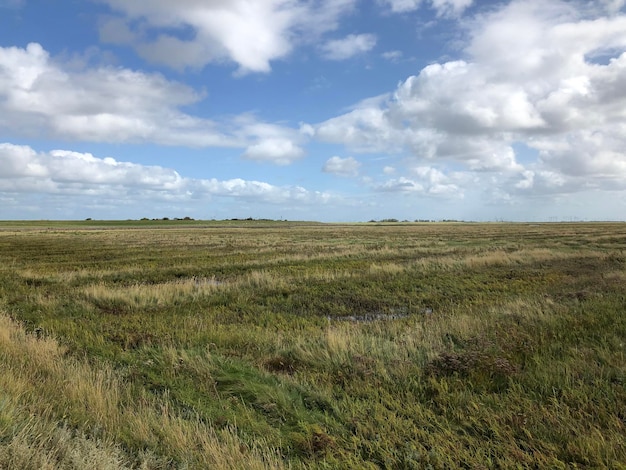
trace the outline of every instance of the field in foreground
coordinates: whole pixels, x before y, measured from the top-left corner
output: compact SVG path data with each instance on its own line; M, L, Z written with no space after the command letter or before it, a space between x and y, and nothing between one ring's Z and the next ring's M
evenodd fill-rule
M195 468L626 468L626 224L389 224L337 225L243 222L226 224L188 223L97 225L92 222L53 224L0 224L0 468L135 468L158 469Z

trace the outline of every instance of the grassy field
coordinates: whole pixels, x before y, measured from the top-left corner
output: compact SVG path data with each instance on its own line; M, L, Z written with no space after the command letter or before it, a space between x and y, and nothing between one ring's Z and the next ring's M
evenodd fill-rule
M196 221L86 222L0 222L0 469L108 468L180 469L187 468L327 468L331 469L424 468L626 468L626 223L534 224L325 224L255 221L202 222Z

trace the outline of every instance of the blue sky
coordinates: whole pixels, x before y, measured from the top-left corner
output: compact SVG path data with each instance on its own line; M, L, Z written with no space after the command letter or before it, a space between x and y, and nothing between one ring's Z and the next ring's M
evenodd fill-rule
M626 0L539 1L415 0L157 0L0 0L0 219L105 219L191 217L199 219L246 218L335 221L365 221L373 219L554 220L626 220Z

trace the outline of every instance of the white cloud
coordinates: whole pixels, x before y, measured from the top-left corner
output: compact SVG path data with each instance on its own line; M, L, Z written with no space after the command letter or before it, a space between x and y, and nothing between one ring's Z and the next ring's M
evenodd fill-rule
M418 193L422 193L426 190L423 185L413 180L409 179L405 177L401 177L396 179L391 179L383 183L376 186L375 189L379 191L386 192Z
M376 45L377 39L375 35L371 34L351 34L341 39L331 40L326 42L321 48L324 57L330 60L344 60L352 57L356 55L364 53L370 50Z
M462 61L444 63L426 66L419 75L410 77L398 87L391 112L398 114L397 119L409 119L416 124L429 126L445 132L464 134L477 134L496 131L521 131L540 128L544 125L543 119L530 101L527 90L521 84L509 81L500 82L493 79L486 70L481 69L477 64L472 64Z
M305 123L301 123L300 126L299 131L301 135L308 137L313 137L315 134L315 129L312 125Z
M316 126L316 137L324 141L345 144L358 151L362 152L393 151L398 151L403 147L402 135L403 131L393 127L389 121L386 109L374 104L370 106L363 106L338 117L332 118Z
M447 175L437 168L426 166L417 166L409 170L410 177L401 176L401 177L389 179L381 183L377 183L373 187L376 191L385 192L412 194L431 197L458 198L464 198L463 190L457 185L455 179L458 175ZM390 174L394 172L384 172Z
M288 165L301 158L305 155L305 150L299 145L309 139L314 130L310 125L302 124L298 130L284 127L279 125L261 122L251 113L238 116L235 120L235 124L238 128L237 133L250 142L242 156L247 159L268 162L280 165Z
M463 194L457 185L453 182L453 178L449 175L444 174L441 170L433 167L423 166L418 166L412 169L412 173L417 177L427 189L428 194L440 196L453 196L462 198Z
M452 17L459 16L468 8L473 4L473 0L430 0L433 8L436 10L438 16L448 16Z
M421 4L422 4L422 0L381 0L381 3L388 4L392 12L399 13L411 11L418 9Z
M252 72L269 72L272 61L282 58L289 54L296 43L315 41L322 33L335 29L340 16L354 7L355 0L328 0L306 1L282 0L214 0L210 1L184 0L174 2L167 0L147 0L139 2L129 2L125 0L100 0L124 16L110 18L103 22L100 30L101 38L105 42L130 44L144 59L177 68L192 67L201 67L215 61L231 61L239 65L239 73ZM157 32L148 36L147 31Z
M428 2L424 2L421 0L382 0L382 2L388 4L392 12L397 13L403 13L416 10L425 3L426 3L432 8L436 10L438 16L459 16L469 7L474 3L473 0L429 0Z
M464 59L430 65L400 83L392 97L362 102L346 113L318 124L315 128L318 140L347 144L353 151L409 154L413 166L458 168L467 176L443 185L476 185L476 179L494 191L541 194L583 191L590 189L626 189L626 159L624 155L626 128L626 15L615 12L610 17L572 2L550 2L517 0L469 20L468 39ZM379 189L389 191L429 192L446 189L413 174L382 183ZM516 152L516 144L523 144L527 150L523 160ZM395 5L409 7L411 1Z
M16 47L0 48L0 130L9 130L15 135L30 137L47 137L97 142L136 143L150 143L196 147L234 147L247 148L246 157L269 160L282 164L289 163L305 154L298 143L307 139L306 126L300 131L275 124L265 123L248 114L234 117L219 124L208 119L195 117L183 112L179 108L199 102L204 97L186 85L165 79L162 75L144 73L117 67L102 67L86 70L75 70L53 60L39 44L31 43L24 49Z
M403 54L401 51L397 50L391 50L393 51L388 51L381 54L383 58L392 62L396 62L400 60L402 58Z
M10 184L15 190L19 190L20 184L25 181L36 180L46 182L48 187L53 186L58 190L65 184L74 184L86 187L92 186L96 187L113 186L161 190L174 190L180 188L183 180L175 171L156 166L146 166L125 162L119 162L111 158L97 158L88 153L82 153L60 150L54 150L48 153L38 153L28 146L19 146L3 142L0 146L0 161L2 165L0 169L0 179L3 185Z
M31 43L25 49L14 47L0 48L0 128L9 129L17 134L38 136L45 135L72 139L105 142L152 142L162 144L179 144L195 146L234 146L242 143L216 129L216 124L208 120L195 118L179 111L179 107L197 102L203 97L187 86L167 80L158 74L148 74L121 68L105 67L81 71L69 71L53 61L45 50L39 44Z
M600 130L584 130L573 133L569 133L562 137L549 139L538 139L533 143L539 151L540 161L536 166L537 172L556 173L560 175L560 180L567 183L567 187L602 189L624 189L626 185L626 156L623 150L626 146L626 124L617 126L608 126Z
M109 201L134 201L140 204L153 200L172 200L187 201L198 198L207 200L213 197L245 199L276 204L280 203L317 204L330 200L329 194L309 191L301 187L278 187L265 182L236 179L225 180L185 178L172 169L156 166L147 166L129 162L121 162L109 157L105 158L96 157L91 154L62 150L40 153L27 146L21 146L8 143L0 143L0 193L6 197L19 198L21 194L44 194L75 198L73 204L83 205L90 199L101 199Z
M361 165L357 160L352 157L342 158L334 156L327 160L323 167L323 172L341 176L352 177L357 176Z
M305 151L288 139L280 138L269 138L249 146L246 150L243 155L247 159L263 161L268 161L280 165L287 165L298 159L303 158Z

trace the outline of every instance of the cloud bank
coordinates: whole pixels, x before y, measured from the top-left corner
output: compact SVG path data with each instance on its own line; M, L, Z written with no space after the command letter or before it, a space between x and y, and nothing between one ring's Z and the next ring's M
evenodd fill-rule
M479 184L487 191L508 197L529 195L562 194L593 189L626 189L626 15L618 13L620 4L606 2L586 9L568 2L516 1L473 18L468 31L468 40L463 59L427 65L417 74L407 78L387 97L364 101L345 114L329 119L314 126L316 137L322 141L346 145L355 152L406 155L405 167L409 172L421 167L430 167L440 175L457 181L441 185L415 180L410 175L381 182L378 189L423 192L427 187L443 192L452 192L463 184L470 190ZM416 7L419 2L392 2L396 10ZM606 9L614 12L606 17Z
M13 134L25 137L43 137L82 141L114 143L147 143L191 147L244 147L246 157L281 164L290 163L304 154L298 143L307 138L298 131L282 126L263 122L248 114L215 121L184 113L181 109L200 102L205 97L188 86L165 78L160 74L140 72L120 67L102 67L76 70L64 63L56 62L42 46L33 42L25 48L13 47L0 48L0 129L10 130Z
M296 204L303 205L329 203L333 198L327 193L310 191L300 186L277 186L264 182L237 178L228 180L187 178L172 169L120 161L113 158L99 158L90 154L63 150L55 150L48 152L38 152L28 146L0 143L0 193L17 195L26 193L70 198L81 197L83 202L89 200L105 202L112 207L116 205L143 204L149 201L174 201L179 203L197 201L207 204L214 198L229 198L241 201L251 201L282 205Z

